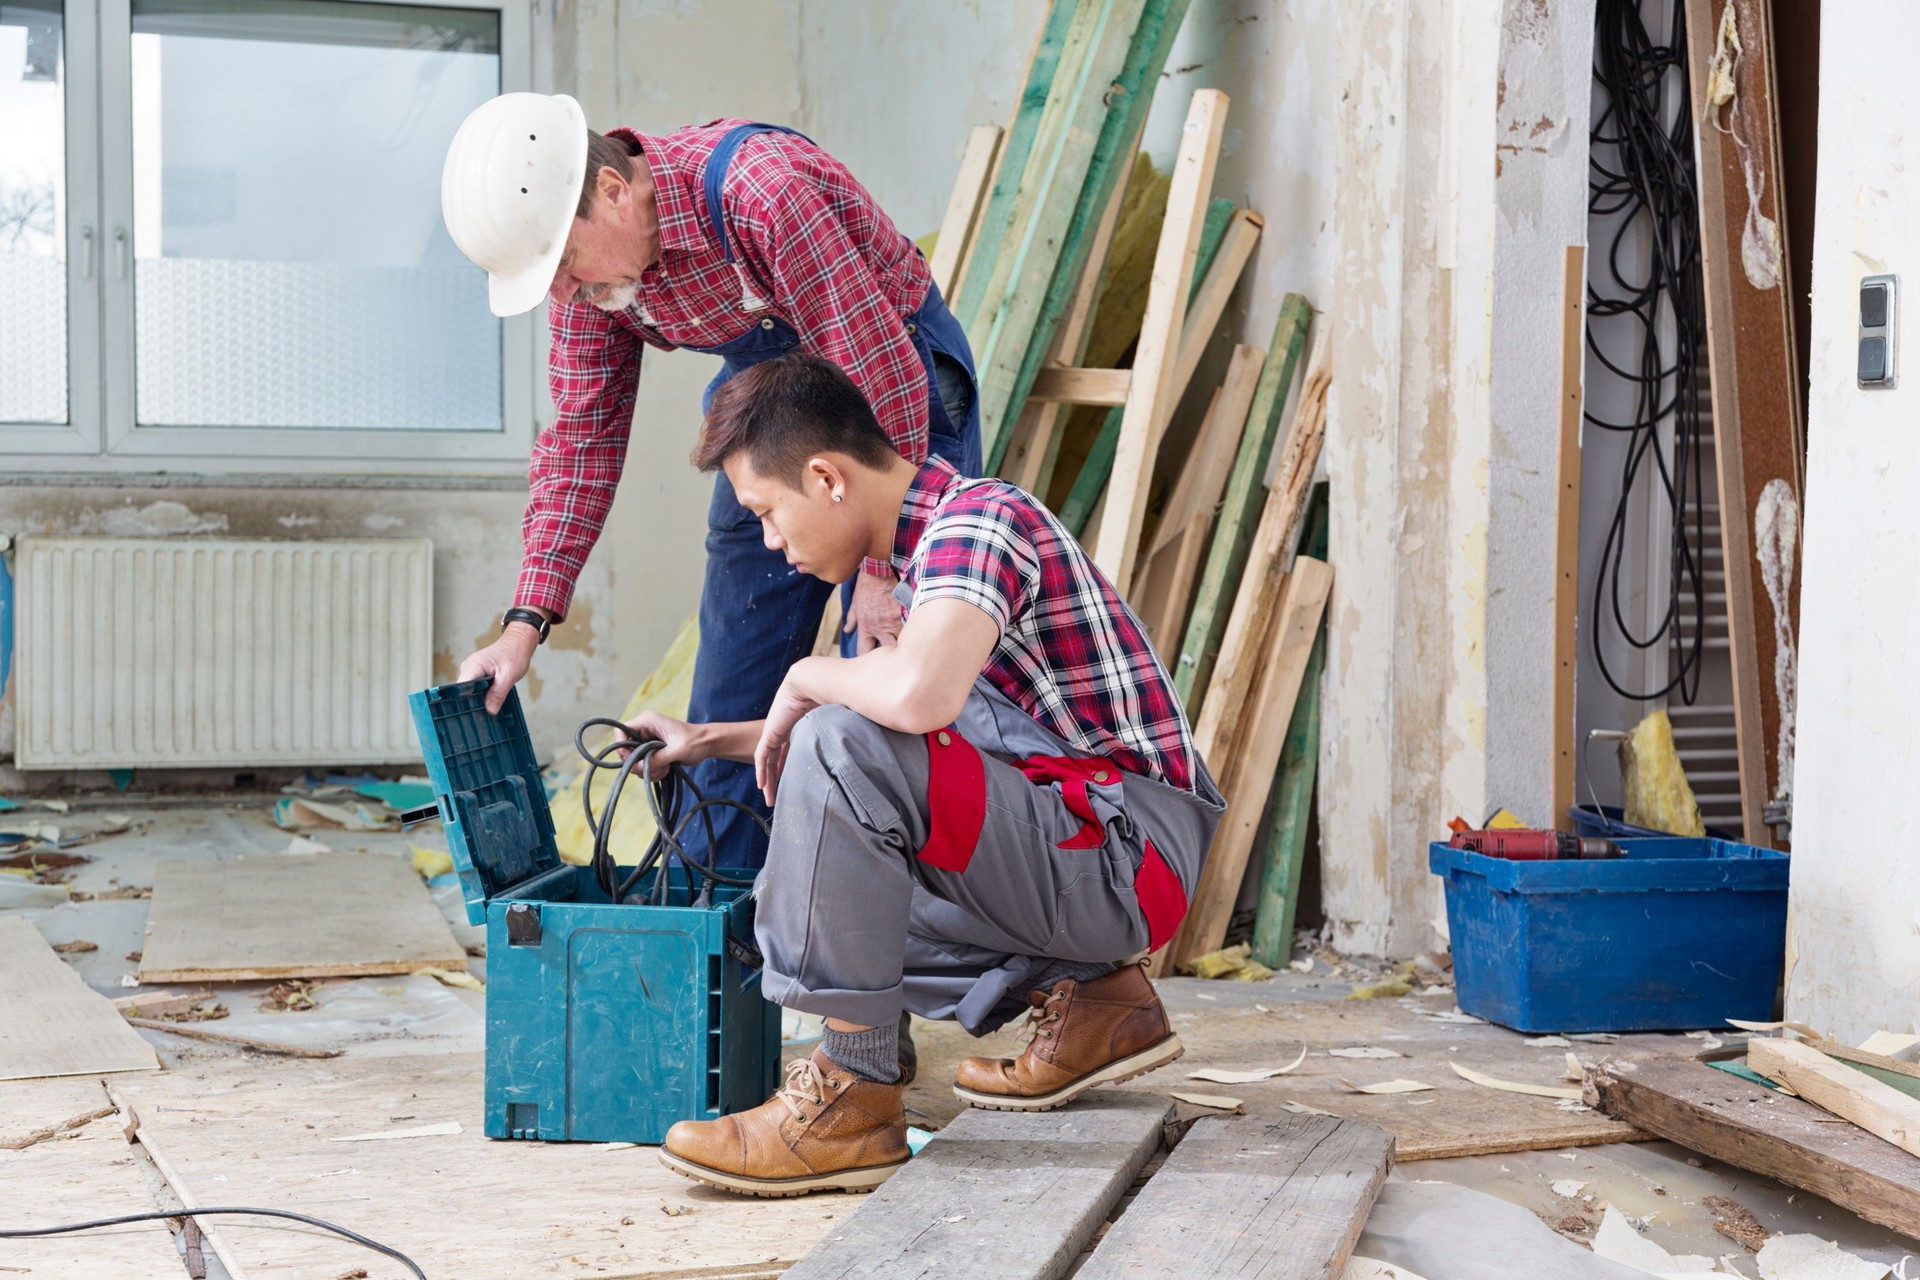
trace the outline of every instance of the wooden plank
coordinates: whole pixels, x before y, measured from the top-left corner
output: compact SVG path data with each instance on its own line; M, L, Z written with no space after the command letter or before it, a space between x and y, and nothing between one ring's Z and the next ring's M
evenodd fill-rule
M1292 714L1332 586L1332 571L1323 561L1301 556L1289 576L1273 620L1272 644L1263 646L1263 670L1247 715L1232 717L1245 723L1223 790L1229 804L1194 892L1185 921L1168 946L1166 960L1176 966L1221 946L1265 807Z
M1036 400L1084 405L1109 406L1125 405L1131 381L1131 371L1127 369L1099 369L1064 367L1041 368L1034 381L1031 398Z
M1171 1108L1165 1099L1143 1093L1101 1092L1062 1112L1014 1113L968 1109L938 1133L908 1165L868 1197L805 1258L786 1273L788 1280L941 1280L990 1276L998 1280L1051 1280L1065 1273L1159 1145Z
M1065 316L1056 328L1046 358L1049 365L1079 366L1091 337L1094 306L1104 266L1125 205L1129 182L1115 181ZM1056 402L1037 402L1030 396L1017 423L999 473L1037 497L1044 494L1059 447L1059 432L1065 410ZM1138 149L1138 135L1129 142L1128 155Z
M995 261L1005 241L1009 222L1070 27L1078 10L1076 0L1051 2L1036 39L1021 89L995 161L986 207L980 216L978 230L963 261L950 309L972 337L974 317L995 268Z
M944 297L950 294L989 188L993 163L1003 131L996 125L977 125L970 132L963 149L961 162L929 265L934 282Z
M1058 326L1091 262L1098 265L1099 257L1088 250L1111 193L1128 185L1127 173L1172 45L1187 12L1190 0L1148 0L1139 18L1125 64L1106 90L1110 108L1094 148L1079 203L1065 236L1035 329L1035 340L1029 341L1009 398L1012 405L1022 405L1050 346L1045 336ZM989 455L989 471L998 471L1002 460L997 451ZM1110 367L1115 361L1111 359L1092 362L1099 367Z
M407 861L389 856L327 853L310 855L277 855L218 862L161 861L157 866L140 971L141 982L258 980L298 976L361 976L412 972L427 965L464 970L467 959L419 876Z
M1265 650L1261 642L1283 585L1283 569L1293 548L1290 534L1304 515L1310 496L1312 475L1324 436L1326 399L1330 383L1325 364L1324 336L1316 342L1315 362L1303 387L1274 486L1268 491L1243 574L1238 583L1222 637L1215 674L1195 720L1195 743L1224 789L1230 783L1239 762L1235 749L1242 711L1247 706Z
M1390 1134L1361 1122L1330 1117L1293 1115L1256 1124L1213 1116L1198 1120L1077 1273L1079 1280L1182 1280L1197 1276L1232 1276L1242 1280L1338 1280L1392 1164L1394 1140Z
M976 356L983 450L991 471L1005 449L1004 437L1024 401L1015 387L1029 347L1034 342L1049 285L1055 275L1064 238L1080 203L1094 149L1110 109L1107 89L1126 61L1145 0L1082 0L1067 41L1009 224L1007 243L996 257L995 270L967 332ZM1039 338L1043 347L1051 337L1050 330Z
M1273 787L1267 833L1268 852L1261 879L1252 944L1252 958L1274 969L1290 962L1308 827L1313 804L1321 719L1321 678L1324 668L1326 633L1324 623L1317 633L1294 708Z
M1228 610L1244 571L1264 493L1266 475L1282 412L1300 364L1312 318L1311 305L1299 294L1288 294L1282 303L1262 374L1221 503L1221 509L1174 674L1176 688L1188 708L1201 706L1228 618Z
M0 1080L158 1070L161 1066L152 1048L126 1024L108 999L89 988L79 974L56 954L34 926L19 915L0 916Z
M40 1129L58 1128L61 1136L11 1149L7 1141L0 1141L0 1186L6 1189L6 1207L0 1210L0 1224L8 1227L79 1222L159 1210L135 1159L117 1110L97 1080L65 1079L8 1084L3 1109L10 1137L15 1123ZM0 1275L24 1274L33 1277L110 1277L114 1280L183 1280L185 1273L166 1222L157 1220L68 1235L4 1240L0 1245Z
M244 1204L308 1212L352 1228L413 1256L435 1277L514 1277L525 1280L604 1274L623 1278L761 1275L792 1263L847 1217L855 1201L839 1195L763 1201L699 1188L661 1166L652 1147L605 1149L595 1144L492 1141L483 1135L482 1054L237 1062L122 1078L116 1085L140 1118L140 1134L176 1194L188 1205ZM221 1246L255 1279L335 1277L364 1266L371 1280L411 1280L405 1268L348 1241L293 1224L262 1219L207 1218ZM424 1127L452 1120L461 1133L345 1145L330 1139L382 1129ZM450 1214L454 1199L511 1211Z
M1225 377L1161 512L1162 530L1152 541L1155 551L1180 533L1192 512L1203 510L1211 516L1219 504L1256 394L1266 354L1258 347L1238 343L1233 349Z
M1124 417L1124 405L1113 409L1106 415L1060 512L1062 520L1076 536L1081 536L1083 528L1091 528L1089 517L1096 503L1103 503L1119 444ZM1210 205L1202 229L1197 261L1199 278L1192 283L1193 292L1197 295L1205 278L1211 275L1236 210L1230 201L1218 200ZM1081 539L1089 548L1097 541L1089 534Z
M1124 414L1110 487L1108 508L1092 558L1113 583L1130 581L1152 474L1156 426L1167 412L1203 218L1226 119L1229 98L1219 90L1199 90L1194 94L1175 164L1167 216L1156 257L1148 303L1133 366L1134 382Z
M1556 566L1554 608L1554 639L1552 823L1561 830L1572 830L1571 811L1575 802L1575 679L1578 649L1577 624L1579 597L1579 507L1581 476L1582 374L1585 349L1583 310L1585 290L1585 247L1573 244L1565 249L1563 272L1561 391L1556 512Z
M1155 438L1163 435L1181 396L1190 384L1205 350L1218 330L1228 302L1239 281L1264 229L1264 218L1250 209L1235 209L1211 266L1200 268L1200 284L1191 297L1184 319L1170 393L1171 403L1166 405Z
M1755 523L1766 487L1777 482L1788 490L1798 516L1805 451L1781 189L1771 27L1768 0L1685 0L1691 101L1696 104L1697 178L1714 437L1730 640L1744 838L1752 844L1772 845L1762 808L1780 791L1783 762L1790 774L1794 670L1777 659L1797 629L1798 563L1784 565L1786 600L1770 600L1757 550ZM1721 104L1711 101L1717 64L1732 97ZM1722 30L1723 15L1732 17L1734 32Z
M1811 1103L1774 1092L1684 1057L1660 1056L1606 1059L1586 1073L1586 1102L1600 1111L1702 1154L1817 1194L1865 1218L1920 1240L1920 1159L1854 1126L1842 1123Z
M1920 1102L1843 1062L1831 1059L1814 1046L1782 1038L1754 1037L1748 1043L1747 1063L1754 1071L1792 1089L1802 1098L1845 1119L1909 1153L1920 1156Z
M1178 635L1184 620L1200 558L1203 553L1211 518L1211 512L1194 511L1180 536L1149 558L1142 567L1147 586L1136 594L1136 612L1145 622L1150 640L1166 663L1173 638Z
M172 1034L187 1038L235 1045L256 1051L284 1056L314 1058L336 1058L342 1056L342 1051L318 1049L214 1031L200 1025L171 1022L128 1015L126 1020L130 1025Z

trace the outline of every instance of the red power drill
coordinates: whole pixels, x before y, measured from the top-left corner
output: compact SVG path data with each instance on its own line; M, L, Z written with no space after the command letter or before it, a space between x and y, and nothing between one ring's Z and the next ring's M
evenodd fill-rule
M1567 833L1544 829L1472 829L1459 817L1448 823L1454 833L1449 842L1450 847L1508 860L1571 860L1620 858L1624 851L1611 839L1581 838Z

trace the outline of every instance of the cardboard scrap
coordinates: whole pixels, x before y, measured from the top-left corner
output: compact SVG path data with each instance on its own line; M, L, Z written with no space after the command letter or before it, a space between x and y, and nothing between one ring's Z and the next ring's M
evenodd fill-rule
M1218 1083L1241 1084L1261 1081L1291 1072L1301 1065L1307 1055L1307 1049L1303 1046L1299 1055L1293 1062L1281 1067L1240 1070L1229 1070L1213 1068L1204 1068L1189 1073L1187 1078L1203 1080Z
M1886 1265L1865 1260L1840 1250L1835 1243L1810 1234L1774 1236L1759 1250L1756 1260L1762 1280L1884 1280L1890 1270Z
M461 971L451 971L434 966L424 966L412 971L416 974L433 977L444 985L477 991L484 991L484 984L469 972Z
M284 829L301 830L324 826L336 826L351 831L374 831L393 830L397 823L397 815L384 809L376 813L361 805L334 804L310 798L288 796L277 801L274 812L274 822Z
M1449 1065L1455 1074L1473 1083L1502 1091L1550 1098L1579 1100L1583 1094L1580 1089L1557 1086L1536 1085L1504 1080L1489 1076L1450 1060Z
M1337 1114L1293 1100L1287 1100L1282 1104L1282 1108L1290 1113L1309 1115L1319 1115L1339 1118Z
M1239 1112L1243 1110L1243 1100L1223 1095L1214 1095L1183 1091L1170 1091L1170 1096L1181 1101L1212 1109Z
M1554 1181L1551 1185L1551 1190L1557 1195L1568 1198L1578 1198L1587 1185L1584 1181L1566 1179Z
M436 1136L452 1136L464 1132L459 1122L446 1122L412 1128L371 1132L330 1138L330 1142L348 1142L389 1140Z
M1416 1081L1400 1079L1365 1085L1356 1085L1343 1078L1341 1082L1356 1092L1367 1094L1384 1095L1411 1093L1432 1090L1434 1086Z
M1523 1043L1530 1047L1552 1047L1563 1048L1570 1047L1572 1042L1563 1036L1555 1035L1547 1035L1538 1037L1525 1039Z
M1671 1280L1702 1280L1716 1273L1715 1259L1694 1255L1672 1255L1655 1243L1642 1237L1620 1211L1609 1204L1604 1210L1601 1225L1595 1233L1591 1247L1595 1255L1650 1274L1667 1277Z
M1425 1280L1415 1273L1393 1265L1354 1254L1349 1260L1339 1280Z
M1355 1059L1381 1059L1402 1058L1406 1056L1393 1050L1375 1046L1358 1046L1337 1048L1327 1050L1330 1056Z

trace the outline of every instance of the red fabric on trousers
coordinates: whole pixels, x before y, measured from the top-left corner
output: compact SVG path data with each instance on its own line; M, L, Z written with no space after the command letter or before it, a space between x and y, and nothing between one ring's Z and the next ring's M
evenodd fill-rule
M1136 874L1135 888L1136 895L1149 928L1149 947L1156 951L1172 939L1188 910L1188 898L1178 878L1171 870L1148 839L1143 860Z
M972 859L984 824L986 805L984 764L977 750L956 731L949 729L925 734L929 755L928 797L929 833L927 843L916 855L931 866L957 873L964 872Z

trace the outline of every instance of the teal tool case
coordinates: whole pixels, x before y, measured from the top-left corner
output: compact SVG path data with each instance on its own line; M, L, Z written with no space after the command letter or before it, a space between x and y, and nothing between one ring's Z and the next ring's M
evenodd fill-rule
M494 1138L658 1144L677 1120L704 1120L758 1105L772 1095L780 1072L780 1009L763 998L753 940L751 889L717 884L707 906L692 905L700 879L682 865L653 873L671 875L667 906L615 904L586 867L562 863L546 795L516 690L495 717L485 711L486 680L416 691L409 702L471 923L486 925L485 1133Z

